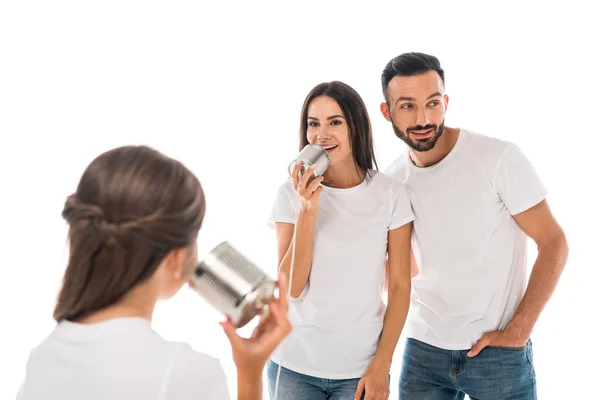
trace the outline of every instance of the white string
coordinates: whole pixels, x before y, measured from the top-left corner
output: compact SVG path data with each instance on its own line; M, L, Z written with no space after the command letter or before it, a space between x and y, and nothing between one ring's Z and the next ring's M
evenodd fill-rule
M291 296L292 280L295 261L296 237L297 230L298 220L300 209L300 197L296 196L295 214L296 218L292 240L292 251L290 265L290 271L288 281L288 287L287 296L288 302L290 302ZM283 359L283 342L280 347L280 357L276 379L274 393L274 400L277 400L280 377Z

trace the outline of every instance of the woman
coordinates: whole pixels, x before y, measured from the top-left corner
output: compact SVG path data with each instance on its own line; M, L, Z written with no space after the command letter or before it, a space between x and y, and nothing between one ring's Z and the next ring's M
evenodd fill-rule
M300 132L300 150L309 143L324 146L332 162L322 177L309 181L312 168L300 176L300 165L296 165L291 177L279 189L270 220L277 232L279 270L289 277L292 258L294 263L291 285L290 317L294 330L279 350L275 352L267 368L270 393L273 399L277 385L278 399L359 399L363 395L368 399L387 399L389 392L389 367L408 311L410 290L410 236L414 217L406 190L402 183L377 171L370 121L363 101L352 88L341 82L320 83L309 93L302 108ZM386 254L389 258L389 281L387 311L382 299L386 278L385 266Z
M52 399L70 400L189 399L210 399L221 400L229 398L225 375L218 361L206 355L195 352L188 344L164 341L151 328L152 313L158 300L172 297L190 278L197 263L196 239L204 217L205 203L203 191L197 178L182 164L146 147L121 147L100 155L86 169L74 194L68 197L62 214L69 225L70 256L54 313L57 327L30 355L25 380L17 398L23 400ZM270 313L259 325L252 339L243 339L237 335L230 320L221 324L231 343L233 355L238 371L238 399L262 400L261 372L270 355L291 329L287 320L286 286L280 279L281 297L270 305Z

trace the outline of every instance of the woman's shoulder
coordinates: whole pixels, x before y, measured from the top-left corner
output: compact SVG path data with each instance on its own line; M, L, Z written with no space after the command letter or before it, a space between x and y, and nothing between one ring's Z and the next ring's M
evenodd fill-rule
M288 176L285 180L280 183L277 189L277 197L279 198L283 198L289 201L292 201L296 195L296 192L294 188L292 179Z
M371 181L371 186L380 190L384 190L385 191L390 190L394 191L401 190L406 190L406 185L398 178L389 174L384 173L376 170L370 170L369 173L369 177Z
M166 340L151 328L150 323L142 318L117 318L93 324L81 324L64 321L58 323L48 336L30 351L26 367L25 391L45 380L43 372L51 368L57 376L61 374L70 375L74 370L83 375L97 371L99 365L106 370L105 376L110 376L110 366L102 364L107 357L117 361L126 370L135 371L141 381L148 379L164 388L167 398L190 399L204 398L209 399L229 399L228 388L224 371L219 360L213 356L194 350L190 344ZM207 392L211 395L203 397Z
M184 363L188 363L193 364L197 366L201 365L205 365L208 367L214 367L221 370L221 364L219 359L206 353L200 352L193 348L190 344L182 342L166 342L175 348L179 362Z
M173 348L175 355L177 364L181 367L189 367L190 371L198 371L200 370L205 371L209 374L213 373L218 374L224 371L219 360L219 359L208 354L196 350L187 343L167 342L174 347Z
M179 398L184 399L193 398L193 394L201 390L200 394L209 399L229 399L229 393L227 381L224 370L219 359L210 355L198 351L192 348L192 346L186 343L168 342L169 345L173 346L173 356L169 363L171 367L167 377L166 390L169 394L168 398Z
M280 183L278 191L284 191L289 193L293 193L294 191L293 182L291 178L289 177L288 177Z

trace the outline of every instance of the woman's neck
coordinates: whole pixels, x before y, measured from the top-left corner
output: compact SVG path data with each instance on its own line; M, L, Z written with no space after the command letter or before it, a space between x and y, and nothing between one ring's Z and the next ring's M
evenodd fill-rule
M157 300L149 291L132 289L133 290L116 303L87 315L75 321L76 322L86 324L91 324L117 318L136 317L144 318L151 321L154 310Z
M322 184L329 187L343 189L348 189L360 185L366 177L366 171L361 170L354 162L351 156L348 160L341 161L329 167L323 175L324 180L323 180Z

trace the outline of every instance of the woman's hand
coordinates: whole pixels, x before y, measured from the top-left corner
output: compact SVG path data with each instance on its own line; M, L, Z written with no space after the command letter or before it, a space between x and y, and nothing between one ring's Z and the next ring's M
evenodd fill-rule
M258 375L260 377L264 367L271 355L288 334L291 332L291 325L287 317L288 309L288 294L287 281L284 275L280 275L278 282L279 292L279 297L274 299L269 305L269 311L261 320L250 338L243 338L238 335L234 326L229 319L221 324L231 343L234 361L240 374Z
M312 213L316 213L318 210L319 196L323 189L319 185L324 179L322 176L312 179L315 168L314 164L301 174L302 162L298 161L296 164L292 173L293 185L300 198L301 207L301 211Z

